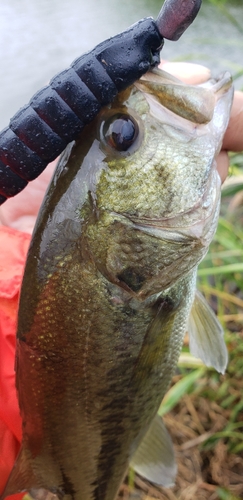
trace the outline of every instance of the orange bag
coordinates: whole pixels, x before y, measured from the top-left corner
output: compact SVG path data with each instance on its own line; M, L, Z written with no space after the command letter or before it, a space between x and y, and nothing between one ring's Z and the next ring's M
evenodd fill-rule
M19 293L25 260L31 237L30 235L1 225L0 230L0 494L4 488L20 447L21 437L21 420L16 393L14 365L15 359L15 343L17 312Z

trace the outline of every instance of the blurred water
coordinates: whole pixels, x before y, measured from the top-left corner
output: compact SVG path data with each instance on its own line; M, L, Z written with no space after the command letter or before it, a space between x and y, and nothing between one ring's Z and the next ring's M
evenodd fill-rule
M11 116L17 111L19 107L27 103L34 93L47 83L52 76L66 67L77 57L103 40L123 30L141 18L147 16L156 17L163 1L156 0L80 0L1 0L0 7L0 65L1 69L0 90L0 129L7 125ZM178 42L166 42L162 54L163 58L172 59L186 59L208 65L215 71L220 71L228 69L235 75L243 66L243 33L212 6L204 4L199 15L191 27ZM243 7L231 7L231 12L237 19L240 25L243 26ZM237 80L237 87L241 84L242 80Z

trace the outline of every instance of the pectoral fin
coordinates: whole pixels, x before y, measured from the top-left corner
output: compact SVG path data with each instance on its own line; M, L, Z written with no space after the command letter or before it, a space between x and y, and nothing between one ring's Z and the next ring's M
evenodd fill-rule
M173 445L170 437L160 416L156 416L153 422L140 445L134 454L130 463L131 467L139 474L151 482L168 487L173 486L175 478L177 472L177 468L174 457Z
M190 353L199 358L204 362L206 366L213 366L219 373L224 373L227 365L228 359L227 349L224 340L224 332L216 316L200 292L196 291L194 302L191 311L188 326Z

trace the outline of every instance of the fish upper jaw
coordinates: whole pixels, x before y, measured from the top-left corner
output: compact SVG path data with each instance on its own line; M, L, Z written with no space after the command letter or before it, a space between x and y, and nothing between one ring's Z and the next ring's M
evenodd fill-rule
M198 132L200 133L200 125L213 125L216 131L217 139L219 141L232 104L233 92L232 77L230 73L226 72L215 79L211 78L206 82L200 85L188 85L157 67L142 77L136 84L136 85L145 95L150 107L152 114L155 114L158 120L162 119L164 123L165 116L163 110L170 110L173 114L175 120L174 125L180 122L180 118L183 118L182 128L187 128L192 132L195 126L199 127ZM169 122L173 121L172 114L169 114ZM202 128L201 133L204 133Z

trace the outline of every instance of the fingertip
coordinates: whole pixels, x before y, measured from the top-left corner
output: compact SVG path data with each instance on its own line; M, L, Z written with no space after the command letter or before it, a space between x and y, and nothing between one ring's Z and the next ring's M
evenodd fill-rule
M160 68L176 77L180 78L183 82L191 84L198 84L202 83L206 81L211 77L211 73L209 69L202 65L192 63L184 62L173 62L162 60L160 64Z
M227 152L223 150L223 151L220 152L216 159L217 166L217 170L220 176L222 184L224 182L227 177L229 168L229 157Z
M242 132L243 126L243 92L239 91L234 91L234 98L231 113L230 121L226 132L224 137L223 146L226 150L233 151L243 151L243 136Z

